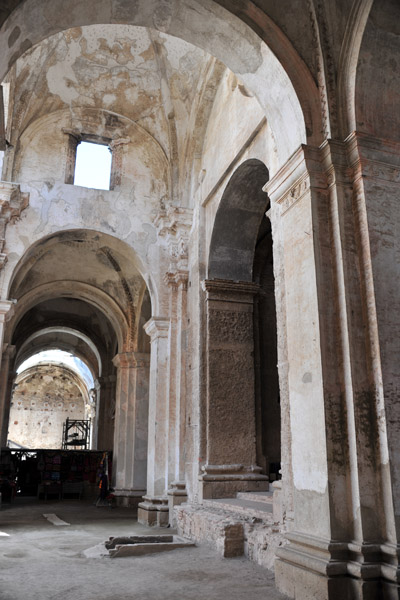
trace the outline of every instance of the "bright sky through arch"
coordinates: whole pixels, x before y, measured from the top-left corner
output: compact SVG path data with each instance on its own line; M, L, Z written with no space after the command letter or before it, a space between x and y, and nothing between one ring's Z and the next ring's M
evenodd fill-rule
M110 186L110 182L111 164L112 156L108 146L86 142L81 142L77 147L74 185L98 189L109 190Z

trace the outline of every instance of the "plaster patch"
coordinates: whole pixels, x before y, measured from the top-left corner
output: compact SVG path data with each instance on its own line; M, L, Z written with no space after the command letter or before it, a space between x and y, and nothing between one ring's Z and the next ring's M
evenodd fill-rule
M302 378L303 383L311 383L312 381L312 373L308 372L305 372Z
M21 33L20 27L16 26L11 33L8 39L8 44L9 48L14 44L19 37Z

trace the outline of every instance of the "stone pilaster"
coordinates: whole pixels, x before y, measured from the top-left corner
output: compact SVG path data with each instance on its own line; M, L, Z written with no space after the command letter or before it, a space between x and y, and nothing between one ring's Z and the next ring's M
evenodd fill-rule
M149 360L148 355L131 352L117 354L113 361L117 369L116 403L113 463L113 485L118 502L122 505L136 505L143 496L146 488L146 465L148 414L148 370Z
M3 351L0 373L0 448L4 448L7 444L9 421L12 385L14 376L14 372L10 368L13 359L15 355L15 346L7 345L6 346ZM0 312L0 317L2 316Z
M398 317L400 306L399 284L400 276L400 249L399 238L400 216L398 205L398 196L400 181L400 143L372 137L354 132L345 141L351 173L353 210L360 275L361 305L363 313L363 326L359 331L359 345L366 349L364 383L359 388L355 404L356 429L361 443L362 461L359 466L360 480L360 508L362 535L352 552L358 557L363 555L363 548L370 546L376 548L372 560L375 571L379 571L384 596L390 598L398 597L399 592L400 510L400 459L398 449L398 433L400 425L400 415L398 399L400 384L400 353L399 349L400 323Z
M110 142L109 147L111 149L112 153L111 178L110 176L110 190L117 190L121 183L123 176L123 162L124 146L130 143L130 138L118 138Z
M100 450L113 450L114 435L115 415L116 375L110 375L98 378L95 383L97 394L97 419L98 423L97 432L97 448Z
M168 450L168 483L171 489L170 498L174 497L176 487L173 482L179 482L179 493L175 497L183 498L184 464L184 449L186 402L187 307L188 263L188 244L193 215L192 209L171 206L159 214L155 221L158 231L158 235L166 240L170 260L168 270L165 276L165 280L170 289L169 308L170 321L169 352L170 358L168 375L169 409ZM172 519L173 511L169 511Z
M287 535L291 543L277 551L276 580L281 590L296 598L335 598L347 595L353 598L376 598L379 576L396 582L395 546L388 532L393 531L388 490L386 422L379 386L379 346L376 335L377 321L374 311L374 298L369 257L370 249L365 201L354 178L354 167L349 168L347 143L329 140L318 149L303 146L265 187L271 199L274 241L279 240L284 278L284 293L280 299L284 304L286 343L288 399L290 416L289 430L282 431L282 442L285 447L285 436L290 439L291 468L293 479L294 520ZM383 539L388 541L386 559L379 541ZM285 498L285 472L281 497Z
M3 93L3 88L4 87L0 86L0 151L5 151L7 146L6 141L5 120L5 111Z
M160 317L152 317L145 325L145 330L151 339L149 402L149 419L147 469L147 494L139 505L138 514L139 522L149 525L166 526L168 522L168 500L166 494L168 487L168 438L169 418L168 391L167 387L169 358L168 351L168 342L170 326L170 320Z
M256 442L255 421L253 335L253 299L258 290L257 284L222 280L207 280L202 283L206 293L207 315L207 456L200 477L201 498L233 497L237 491L268 490L268 477L261 474L261 468L256 465Z
M282 496L286 500L286 477L293 475L293 522L288 523L292 530L287 536L292 543L279 551L276 572L278 586L290 596L297 594L296 582L307 582L310 597L329 598L327 574L345 575L346 567L343 558L343 545L348 533L349 515L344 513L345 499L341 499L348 475L348 453L346 424L343 420L344 409L338 372L337 351L338 345L329 212L329 196L326 176L318 148L301 147L265 187L270 197L274 245L277 239L279 248L278 259L280 270L284 277L283 290L278 288L277 305L280 378L284 373L287 392L282 399L282 445L290 443L290 469L285 463L283 471ZM286 333L286 344L279 337L281 333ZM283 506L283 515L288 507Z
M82 136L79 131L65 128L62 130L66 137L65 138L66 147L65 154L66 154L65 161L65 173L64 182L67 184L73 184L75 172L76 158L77 147L82 140Z

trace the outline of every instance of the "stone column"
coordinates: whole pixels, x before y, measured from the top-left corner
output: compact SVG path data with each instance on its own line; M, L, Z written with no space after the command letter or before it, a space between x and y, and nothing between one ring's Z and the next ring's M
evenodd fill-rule
M126 506L136 505L143 496L146 489L146 460L148 416L148 355L131 352L117 354L113 361L117 369L116 406L115 419L113 466L113 485L118 503Z
M170 206L158 214L155 220L159 237L167 243L169 258L169 266L165 278L170 291L169 305L170 325L168 341L169 354L170 358L168 368L168 401L169 413L168 436L168 497L170 526L173 526L173 508L186 500L184 441L185 436L186 400L186 367L187 345L187 308L188 262L188 241L192 223L193 213L192 209Z
M6 141L5 120L6 122L4 106L3 92L3 88L4 87L0 86L0 151L5 151L7 146ZM1 170L0 168L0 172L1 174Z
M148 451L147 474L147 494L139 505L138 514L138 521L147 525L167 526L168 522L168 500L166 495L168 487L168 440L169 418L168 393L168 369L169 363L168 344L170 321L161 317L152 317L145 325L145 330L151 339L149 404Z
M7 345L3 351L0 373L0 448L6 447L7 443L9 423L9 418L11 398L13 380L14 378L14 372L10 368L10 364L15 355L15 346Z
M274 242L279 239L279 263L284 275L284 287L277 299L278 331L286 332L286 347L280 348L279 360L287 361L286 382L288 394L282 400L282 417L286 416L289 407L290 419L283 419L282 447L291 442L291 469L286 469L282 476L293 474L293 493L294 521L287 524L293 529L286 534L291 544L277 551L276 574L278 586L290 596L302 598L328 598L330 582L326 576L337 575L336 597L342 597L346 564L343 558L344 542L349 534L350 519L347 509L347 499L343 496L349 474L347 431L341 382L338 350L337 319L329 210L329 196L326 176L318 149L301 147L265 187L271 201L271 218ZM300 595L300 590L307 589L306 595Z
M97 438L97 448L100 450L113 450L114 436L115 413L116 375L109 375L97 379L95 383L98 396L97 405L97 421L98 425Z
M253 311L253 299L259 288L254 283L222 280L205 280L203 287L206 292L207 317L207 461L202 467L200 491L202 499L209 498L232 497L239 491L268 490L268 477L261 474L261 468L256 465L256 441L255 418Z
M171 290L170 312L171 318L170 355L175 360L170 360L169 383L169 429L168 434L169 474L168 481L169 485L168 494L169 513L170 525L174 525L174 515L173 508L187 500L185 481L184 446L185 434L186 400L186 376L187 320L186 305L188 270L181 270L168 274L168 280Z
M4 349L3 344L6 323L11 317L13 313L14 302L5 300L0 301L0 348L2 348L0 355L0 448L5 446L7 441L9 414L10 407L6 405L9 400L9 362L15 351L15 347L7 345ZM7 258L6 255L0 255L0 261L2 256L4 256L3 265ZM0 249L2 248L0 239ZM1 201L1 192L0 199Z
M355 420L357 436L359 440L359 477L360 499L358 510L360 517L360 532L354 552L357 557L359 577L363 576L368 561L369 572L380 573L382 597L399 598L400 499L400 464L398 431L400 427L399 393L400 385L400 321L398 317L400 308L400 247L399 240L400 214L398 204L400 180L400 143L353 132L346 141L352 184L352 203L360 272L359 289L361 293L362 327L358 327L358 347L363 350L364 366L355 398Z
M99 419L100 395L100 383L97 378L94 382L94 389L89 390L89 394L90 402L89 410L91 414L91 426L90 449L93 450L98 450Z

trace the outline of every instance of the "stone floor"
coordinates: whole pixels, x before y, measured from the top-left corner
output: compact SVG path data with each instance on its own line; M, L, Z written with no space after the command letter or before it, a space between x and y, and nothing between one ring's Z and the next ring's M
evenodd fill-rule
M224 559L208 548L199 547L176 550L163 554L116 559L102 558L85 558L82 552L115 535L138 535L162 533L171 533L170 529L149 529L137 524L133 513L129 509L101 508L74 500L40 502L35 499L18 498L12 505L3 505L0 510L0 532L7 533L10 537L0 535L0 600L117 600L121 599L162 600L275 600L286 598L275 590L272 573L243 558ZM42 516L51 512L70 525L56 526Z

